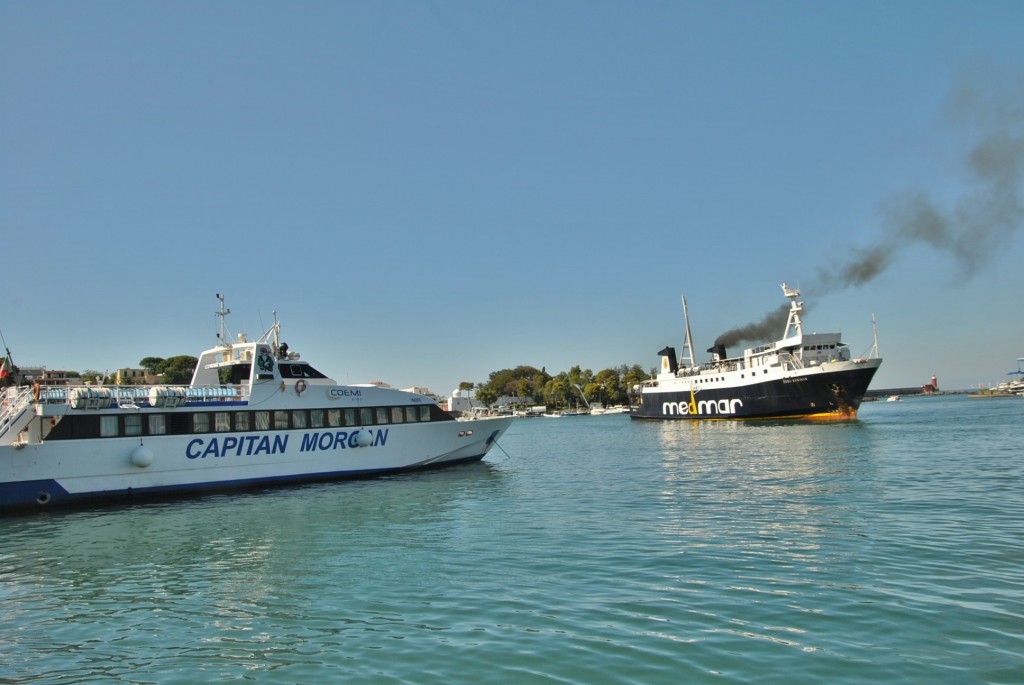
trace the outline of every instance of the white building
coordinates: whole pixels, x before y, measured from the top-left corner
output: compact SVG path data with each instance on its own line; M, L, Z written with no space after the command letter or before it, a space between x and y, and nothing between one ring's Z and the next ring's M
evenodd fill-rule
M476 399L476 393L475 389L469 390L454 389L448 400L447 410L452 413L459 414L470 414L476 409L485 409L483 403Z

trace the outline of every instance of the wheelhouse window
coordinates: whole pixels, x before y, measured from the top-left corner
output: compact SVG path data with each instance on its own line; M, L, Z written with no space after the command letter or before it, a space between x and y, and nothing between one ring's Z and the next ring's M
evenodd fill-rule
M282 378L289 379L299 379L304 378L308 379L321 378L326 378L326 376L308 364L304 363L280 363L279 368Z

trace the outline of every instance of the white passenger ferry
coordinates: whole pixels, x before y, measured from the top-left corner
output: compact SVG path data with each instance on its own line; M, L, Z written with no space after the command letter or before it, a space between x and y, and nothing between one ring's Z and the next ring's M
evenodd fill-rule
M804 333L801 318L803 303L797 300L801 292L782 283L783 293L790 301L787 324L782 339L743 351L742 356L729 357L724 346L716 345L709 349L712 361L702 364L694 363L688 317L683 300L686 335L683 348L688 351L689 363L680 364L672 347L661 349L661 370L655 377L634 388L636 403L630 415L635 419L811 419L842 420L855 419L870 382L883 361L877 355L877 342L870 358L854 358L839 333Z
M280 325L277 320L259 340L225 341L223 297L221 301L221 343L201 354L189 386L103 386L7 388L0 411L0 513L73 504L384 474L482 459L512 422L510 417L481 419L470 423L459 422L428 396L375 386L340 386L279 342Z

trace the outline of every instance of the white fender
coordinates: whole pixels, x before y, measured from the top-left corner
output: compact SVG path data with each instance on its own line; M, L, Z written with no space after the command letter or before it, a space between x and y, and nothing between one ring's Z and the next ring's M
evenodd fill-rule
M150 466L154 461L155 457L151 450L140 444L131 454L131 460L134 465L138 467L143 468Z

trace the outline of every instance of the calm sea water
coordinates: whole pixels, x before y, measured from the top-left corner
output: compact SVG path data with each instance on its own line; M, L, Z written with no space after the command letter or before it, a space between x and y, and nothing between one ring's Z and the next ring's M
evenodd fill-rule
M842 424L716 423L639 423L620 416L519 420L485 462L420 474L127 507L0 519L0 683L193 683L204 682L319 683L1022 683L1024 674L1024 400L952 396L866 404L857 422Z

